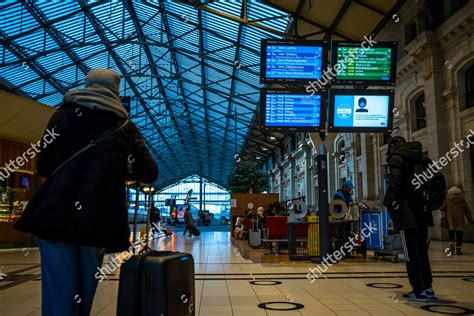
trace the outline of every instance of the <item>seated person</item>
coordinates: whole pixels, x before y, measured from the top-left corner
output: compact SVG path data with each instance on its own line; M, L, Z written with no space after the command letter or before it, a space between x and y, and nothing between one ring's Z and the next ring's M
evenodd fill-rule
M245 214L244 217L245 218L252 219L252 217L254 213L252 210L246 210L244 214Z
M265 208L264 214L265 219L268 216L275 216L273 212L273 205L271 204L270 203L266 209Z

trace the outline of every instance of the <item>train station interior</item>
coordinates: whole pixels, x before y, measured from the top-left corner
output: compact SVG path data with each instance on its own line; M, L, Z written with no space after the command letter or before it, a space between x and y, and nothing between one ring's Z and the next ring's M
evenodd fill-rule
M272 315L474 315L474 139L474 0L257 0L57 1L6 0L0 4L0 316L27 315L60 316L79 315L235 316Z

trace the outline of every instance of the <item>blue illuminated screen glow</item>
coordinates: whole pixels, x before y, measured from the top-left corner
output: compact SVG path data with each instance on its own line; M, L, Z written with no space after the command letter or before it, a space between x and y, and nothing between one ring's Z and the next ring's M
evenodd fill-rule
M334 128L341 127L388 128L389 110L389 95L334 95L334 107L333 111L334 123Z
M319 128L321 121L321 95L295 94L276 94L268 93L265 100L266 104L265 113L265 126L270 127L310 127Z
M323 46L305 46L283 45L268 45L266 51L266 78L273 79L283 78L286 79L320 79L322 76L323 50Z

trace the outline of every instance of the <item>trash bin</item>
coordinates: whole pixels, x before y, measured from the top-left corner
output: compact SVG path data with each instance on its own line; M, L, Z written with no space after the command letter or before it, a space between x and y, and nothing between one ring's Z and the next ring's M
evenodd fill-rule
M307 222L292 222L288 223L288 251L290 260L311 260L320 257L319 236L319 221L318 217L314 216Z

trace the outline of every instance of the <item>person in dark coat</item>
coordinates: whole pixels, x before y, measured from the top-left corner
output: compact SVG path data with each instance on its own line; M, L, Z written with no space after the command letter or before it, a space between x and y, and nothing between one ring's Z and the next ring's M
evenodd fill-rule
M183 236L187 233L185 232L189 232L189 237L192 237L192 233L193 221L192 213L190 211L190 207L188 206L186 206L184 216L185 229L183 233Z
M421 164L423 158L422 145L418 142L407 143L403 137L398 136L390 139L388 144L387 159L389 165L388 186L384 201L394 225L395 230L400 231L405 257L408 275L413 291L402 296L408 300L425 302L436 298L432 287L432 275L428 252L428 227L433 226L433 218L431 212L426 212L422 190L416 190L412 183L415 173L415 167Z
M128 120L128 114L119 99L120 75L110 69L94 69L89 72L85 79L86 84L85 88L68 92L64 97L63 103L50 119L45 134L52 130L59 135L53 143L43 145L38 157L37 165L39 175L48 179L36 194L43 194L40 199L33 197L22 218L16 223L15 228L32 234L37 237L41 257L42 281L42 313L49 316L60 315L89 315L98 281L96 274L102 263L104 252L120 252L130 248L130 231L128 223L128 212L125 191L126 180L135 180L147 183L153 183L158 175L157 164L151 156L139 132L133 123ZM96 144L76 156L73 156L89 144ZM112 133L102 141L94 143L101 135Z
M446 199L440 209L444 218L446 218L450 244L451 253L455 253L456 255L460 255L464 254L461 252L463 237L463 230L467 223L472 224L473 220L470 209L464 197L460 188L453 186L448 191Z

